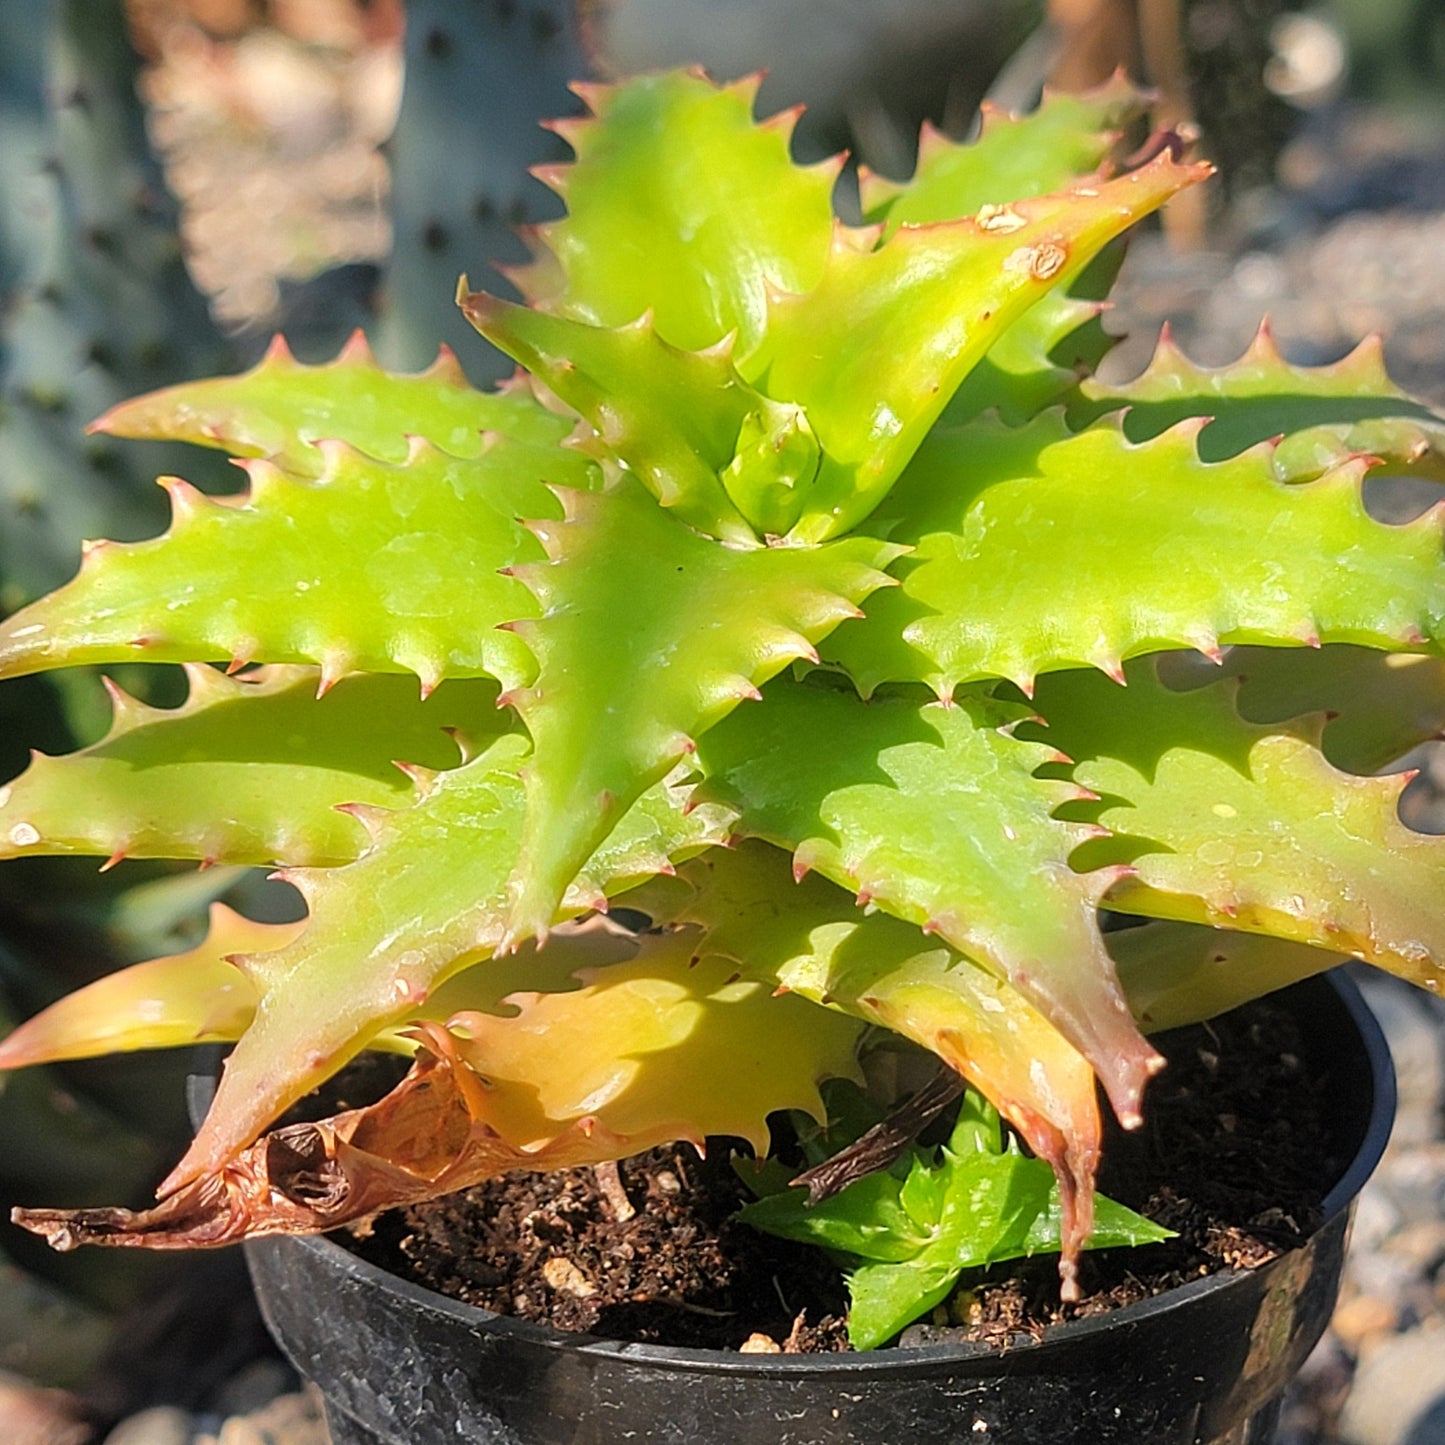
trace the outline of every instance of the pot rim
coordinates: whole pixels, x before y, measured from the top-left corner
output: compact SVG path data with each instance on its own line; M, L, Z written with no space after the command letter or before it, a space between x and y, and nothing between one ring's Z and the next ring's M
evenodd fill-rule
M535 1346L624 1359L641 1365L706 1373L763 1376L897 1371L901 1366L926 1368L987 1355L1023 1355L1053 1344L1076 1341L1107 1330L1148 1325L1150 1319L1252 1278L1262 1278L1290 1257L1291 1251L1256 1269L1224 1269L1139 1302L1100 1314L1048 1327L1040 1339L1003 1347L967 1341L869 1351L817 1354L759 1354L611 1340L582 1333L567 1333L537 1322L497 1314L396 1276L323 1236L280 1236L291 1246L323 1255L330 1270L350 1276L357 1284L395 1294L417 1308L447 1315L466 1328L511 1336ZM1389 1139L1396 1106L1396 1082L1391 1053L1380 1025L1345 967L1337 967L1315 977L1333 990L1357 1031L1367 1061L1371 1098L1360 1146L1322 1202L1321 1231L1347 1211L1377 1165ZM203 1113L216 1084L214 1068L193 1075L188 1082L188 1102L195 1117Z

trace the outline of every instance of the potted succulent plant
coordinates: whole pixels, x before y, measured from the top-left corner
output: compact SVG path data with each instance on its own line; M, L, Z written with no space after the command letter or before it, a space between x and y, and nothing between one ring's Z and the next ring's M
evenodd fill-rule
M801 169L788 156L792 115L754 121L754 87L674 73L581 91L593 115L557 125L577 159L545 173L569 214L531 233L535 262L513 274L526 306L460 288L463 312L523 370L495 394L473 390L448 354L419 376L383 373L359 340L328 366L299 366L280 342L252 373L176 387L115 408L98 429L226 448L249 476L244 493L210 498L171 478L172 527L153 542L87 544L77 578L0 626L0 675L116 661L184 664L192 691L181 708L152 710L114 689L115 725L94 747L34 763L0 795L2 849L276 865L306 899L305 925L257 924L219 910L203 947L115 974L59 1003L0 1043L0 1068L121 1048L235 1041L198 1135L149 1210L24 1210L18 1221L55 1242L191 1247L325 1229L500 1174L617 1160L659 1142L735 1135L765 1151L776 1110L820 1111L820 1082L856 1076L864 1037L899 1036L981 1092L1056 1179L1052 1233L1066 1299L1091 1234L1101 1123L1095 1081L1128 1128L1161 1061L1147 1037L1358 957L1438 989L1445 917L1435 905L1445 845L1398 822L1400 778L1372 775L1442 725L1440 517L1387 527L1365 512L1360 486L1379 462L1439 479L1442 423L1393 387L1369 346L1329 369L1288 367L1265 334L1235 367L1202 372L1164 343L1140 380L1114 390L1086 378L1109 343L1097 321L1120 235L1208 172L1166 134L1124 161L1117 145L1140 100L1124 83L1011 120L991 115L971 146L927 134L910 183L862 177L860 224L834 217L838 163ZM413 1053L412 1070L379 1104L265 1132L288 1107L372 1046ZM578 925L616 901L653 925L629 938ZM1098 924L1102 907L1154 920L1110 951ZM513 1439L511 1419L472 1398L475 1438ZM1241 1420L1281 1383L1245 1372ZM419 1439L401 1416L349 1439ZM554 1384L587 1374L546 1344ZM722 1390L754 1368L741 1360L712 1371ZM1003 1149L983 1113L963 1133Z

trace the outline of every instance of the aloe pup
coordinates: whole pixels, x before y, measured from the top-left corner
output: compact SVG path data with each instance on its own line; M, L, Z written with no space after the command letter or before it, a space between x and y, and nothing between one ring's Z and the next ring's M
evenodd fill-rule
M152 1210L25 1210L18 1218L56 1243L218 1244L261 1233L314 1231L511 1170L609 1161L662 1141L735 1134L765 1149L769 1112L820 1109L820 1082L859 1077L859 1052L885 1030L931 1053L984 1094L1057 1178L1064 1295L1092 1228L1100 1085L1123 1123L1137 1123L1158 1060L1147 1033L1205 1016L1355 955L1436 990L1445 953L1445 841L1409 833L1395 815L1403 777L1373 774L1442 726L1445 584L1438 513L1389 527L1366 514L1360 487L1376 465L1442 479L1442 422L1390 385L1371 346L1324 370L1288 367L1265 334L1235 366L1202 372L1164 342L1143 378L1113 390L1086 379L1106 347L1095 294L1127 229L1207 174L1167 137L1132 169L1114 154L1139 99L1123 84L987 123L972 146L926 134L911 182L863 177L863 225L834 219L835 163L800 169L788 157L792 114L753 121L754 88L676 73L580 91L592 115L556 124L576 159L541 171L568 214L528 233L535 260L511 273L527 305L460 289L463 313L523 370L496 393L474 391L448 352L421 375L386 374L357 341L326 367L300 366L280 342L252 373L174 387L113 409L97 430L225 448L248 475L243 492L214 500L169 477L172 526L153 542L88 544L77 578L0 628L4 676L94 662L185 663L192 695L169 712L116 695L111 733L84 752L32 761L0 805L3 850L276 865L306 898L306 926L279 930L219 911L203 948L120 972L58 1004L0 1044L0 1068L121 1048L236 1040L210 1113ZM369 1046L414 1054L408 1077L375 1107L265 1133L288 1106ZM589 921L617 899L656 927L634 938ZM1102 906L1156 920L1105 942Z

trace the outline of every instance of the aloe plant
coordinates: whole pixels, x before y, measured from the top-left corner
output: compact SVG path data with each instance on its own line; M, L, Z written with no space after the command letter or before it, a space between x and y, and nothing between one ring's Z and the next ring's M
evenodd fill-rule
M1438 514L1388 527L1363 509L1361 483L1377 464L1438 478L1443 423L1391 386L1372 347L1323 370L1290 368L1265 334L1235 367L1202 372L1166 344L1137 383L1112 389L1084 379L1106 349L1094 293L1127 229L1208 173L1167 136L1130 170L1115 148L1140 99L1123 84L988 122L971 146L927 135L910 182L862 177L863 224L834 218L835 163L799 168L788 155L792 114L754 121L755 87L673 73L579 91L592 114L557 126L576 159L541 171L568 214L529 233L535 260L512 273L527 305L460 288L463 314L523 369L497 392L475 391L447 351L423 374L388 374L357 341L328 366L301 366L280 342L253 372L174 387L107 412L100 432L217 446L239 459L249 485L217 499L168 478L172 526L152 542L88 544L77 578L0 627L0 675L144 661L187 664L191 698L168 711L116 695L111 732L84 752L33 761L0 803L2 851L276 865L307 901L305 928L273 933L221 912L203 948L112 975L53 1007L0 1043L0 1067L121 1048L235 1039L213 1106L153 1210L21 1210L51 1241L190 1246L323 1228L511 1170L607 1161L664 1141L727 1133L765 1148L771 1111L821 1111L820 1082L859 1076L858 1054L883 1029L934 1055L985 1095L1056 1177L1064 1296L1092 1229L1100 1083L1123 1124L1137 1125L1159 1059L1146 1034L1223 1009L1353 954L1438 990L1445 843L1408 832L1395 815L1403 778L1375 771L1440 728L1445 590ZM369 1046L413 1053L408 1077L378 1105L265 1133L286 1108ZM615 899L655 926L634 936L595 922ZM1105 941L1101 907L1158 920Z

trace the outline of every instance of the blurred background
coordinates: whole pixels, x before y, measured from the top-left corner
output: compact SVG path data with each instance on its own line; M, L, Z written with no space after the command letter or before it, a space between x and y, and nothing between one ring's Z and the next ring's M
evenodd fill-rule
M9 611L71 575L82 536L150 536L166 524L154 475L179 470L203 487L229 488L225 470L190 452L85 438L83 424L123 396L192 375L249 365L279 329L304 360L327 360L360 325L386 365L419 369L447 342L479 385L511 370L460 319L451 302L457 275L506 291L488 264L525 258L513 228L557 214L557 200L526 171L567 152L537 121L580 109L566 81L696 62L723 80L766 68L760 110L809 105L797 142L802 160L845 148L883 174L908 175L923 121L961 138L975 128L981 103L1028 110L1044 88L1086 89L1121 69L1158 92L1154 121L1193 139L1222 176L1133 241L1107 323L1122 338L1104 365L1114 380L1142 370L1164 318L1193 360L1219 366L1241 355L1266 314L1288 359L1322 365L1378 331L1396 381L1445 406L1445 5L1439 0L538 0L0 0L0 611ZM0 1225L0 1440L9 1445L325 1445L317 1410L267 1344L235 1258L170 1259L91 1251L57 1258ZM1445 1035L1439 1003L1373 974L1360 980L1385 1023L1401 1070L1402 1110L1394 1144L1360 1205L1347 1287L1333 1326L1289 1398L1280 1445L1445 1445ZM0 867L0 1027L114 965L188 945L212 897L275 912L291 905L251 874L129 865L101 876L85 860L35 860ZM182 1060L138 1058L0 1077L0 1203L140 1201L179 1147ZM0 766L7 777L25 764L24 741L60 752L102 732L108 711L94 678L55 676L0 689ZM1429 745L1406 804L1412 826L1445 832L1440 745ZM1371 505L1404 519L1434 499L1417 488L1376 486Z

